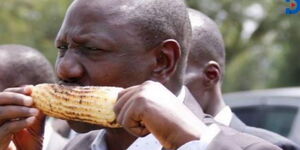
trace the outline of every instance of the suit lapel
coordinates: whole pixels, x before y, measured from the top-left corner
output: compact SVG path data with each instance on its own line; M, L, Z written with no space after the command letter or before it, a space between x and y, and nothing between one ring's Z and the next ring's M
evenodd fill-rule
M214 119L213 121L213 117L204 113L201 107L194 97L192 95L188 89L186 87L185 90L185 96L184 103L195 115L207 125L209 125L213 123L216 123Z

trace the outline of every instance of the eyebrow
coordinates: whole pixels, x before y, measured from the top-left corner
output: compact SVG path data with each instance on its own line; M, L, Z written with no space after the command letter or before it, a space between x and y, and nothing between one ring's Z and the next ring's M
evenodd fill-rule
M98 46L103 49L110 50L117 50L118 48L115 40L112 38L103 34L101 36L101 33L89 33L87 34L75 36L71 39L70 40L76 44L81 45L85 45L83 44L89 45L89 44L93 45Z

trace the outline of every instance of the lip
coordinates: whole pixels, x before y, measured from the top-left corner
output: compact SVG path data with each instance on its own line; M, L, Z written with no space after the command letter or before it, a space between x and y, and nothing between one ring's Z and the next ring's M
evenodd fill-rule
M80 83L76 83L72 82L74 83L70 82L60 81L62 80L58 81L57 84L61 85L70 86L86 86L84 84Z

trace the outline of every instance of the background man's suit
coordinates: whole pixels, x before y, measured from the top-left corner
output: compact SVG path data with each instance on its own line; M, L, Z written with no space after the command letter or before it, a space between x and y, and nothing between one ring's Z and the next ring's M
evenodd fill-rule
M236 115L233 115L230 125L230 127L237 130L241 132L243 132L259 137L276 145L280 147L284 150L300 150L300 147L291 141L273 132L259 128L252 127L248 126L241 121Z

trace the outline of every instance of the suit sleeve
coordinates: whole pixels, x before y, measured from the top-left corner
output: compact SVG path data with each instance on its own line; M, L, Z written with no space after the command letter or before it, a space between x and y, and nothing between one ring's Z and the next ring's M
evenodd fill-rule
M244 149L246 150L282 150L282 149L274 145L268 143L262 142L260 142L262 143L252 144L249 146Z
M264 140L254 136L245 133L239 132L231 128L221 125L219 125L220 131L218 135L212 141L207 148L207 150L281 150L280 148Z

